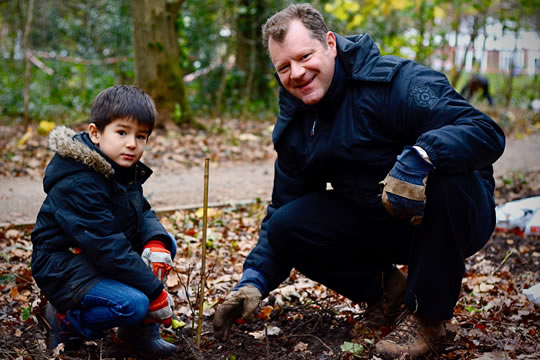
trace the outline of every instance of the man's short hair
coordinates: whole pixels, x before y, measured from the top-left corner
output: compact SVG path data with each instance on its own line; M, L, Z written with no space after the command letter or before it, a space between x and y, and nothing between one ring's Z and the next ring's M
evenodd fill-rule
M297 19L305 26L309 33L313 38L318 40L322 43L324 47L327 47L326 36L328 32L328 28L324 21L323 17L320 12L314 8L309 4L306 3L302 4L293 4L275 14L266 21L262 28L262 42L266 49L268 49L268 43L270 38L281 43L284 39L288 31L290 22Z
M149 129L148 134L149 136L153 129L155 120L157 113L154 102L150 96L141 89L135 86L123 85L116 85L100 92L94 100L91 109L91 115L90 122L94 123L100 132L110 123L116 119L123 118L129 118L135 120L142 125L147 125Z

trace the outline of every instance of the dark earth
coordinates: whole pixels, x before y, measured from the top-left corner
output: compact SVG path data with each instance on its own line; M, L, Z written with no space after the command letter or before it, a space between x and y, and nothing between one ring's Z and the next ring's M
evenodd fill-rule
M178 346L176 352L167 359L378 359L373 353L374 344L392 329L387 327L371 328L364 327L365 304L356 304L295 272L261 304L257 317L253 322L235 324L229 341L223 344L212 336L211 320L216 306L239 280L244 259L256 243L260 223L265 214L266 200L209 208L203 323L199 349L196 340L201 264L202 210L195 208L160 212L161 221L177 240L179 253L175 260L175 270L167 281L168 290L175 297L175 314L187 325L177 330L162 328L162 337ZM463 290L452 320L447 323L448 341L426 357L432 359L540 359L540 318L539 307L528 301L521 291L540 282L540 237L534 236L524 237L512 232L496 231L485 248L467 260L467 271L463 283ZM52 351L46 348L46 327L42 321L41 310L44 304L30 271L32 225L12 224L0 228L0 359L129 359L144 358L143 354L120 343L112 331L102 340L87 342L78 352L66 352L60 347ZM155 171L185 171L198 166L205 157L231 164L270 160L274 156L267 123L259 124L247 122L232 124L230 128L203 134L185 129L179 138L157 130L148 161ZM40 177L51 154L45 150L45 137L33 137L20 147L17 143L24 131L16 133L2 132L0 175L13 178ZM540 195L540 169L509 171L497 176L496 201L498 205L517 199ZM533 152L523 156L538 158ZM526 128L520 128L523 133L530 133Z
M250 323L240 323L234 327L229 342L223 343L212 337L211 320L213 308L205 309L200 348L196 347L196 333L189 324L191 318L197 319L196 309L191 315L182 304L186 298L181 291L172 291L177 297L176 312L188 325L181 330L163 329L162 335L177 346L177 352L167 359L378 359L371 352L377 340L389 332L389 328L370 329L363 326L364 304L353 304L336 293L306 279L294 270L290 277L280 288L290 291L274 291L261 305L258 318ZM467 261L467 271L461 298L456 308L455 317L447 325L449 336L447 343L432 353L429 359L477 359L484 355L483 359L538 359L540 354L540 315L536 306L526 300L520 291L539 282L540 238L533 236L523 237L513 233L496 232L486 247ZM30 251L15 244L28 244L30 228L5 228L0 230L0 241L5 252L1 263L0 294L0 359L49 359L54 355L45 347L46 331L41 321L38 290L32 280L28 265ZM217 237L209 247L209 276L205 294L209 303L217 301L231 289L237 280L225 279L226 286L218 287L219 281L212 281L215 273L226 273L241 265L243 258L256 239L257 223L264 212L264 203L253 204L220 209L209 225L210 232L223 226L223 238ZM79 352L55 354L56 358L75 359L122 359L145 358L142 354L119 343L112 330L104 340L87 342ZM531 172L510 177L496 192L498 203L539 194L538 172ZM187 210L182 213L177 212L161 219L174 230L193 235L199 225L196 220L191 230L185 231L196 212ZM363 351L355 355L341 350L346 341L363 345ZM231 241L232 230L240 234L240 245L228 246L221 242ZM196 278L193 266L183 264L186 275ZM183 252L195 260L200 254L191 253L187 244ZM220 256L231 262L232 268L220 263ZM177 239L186 241L190 235L177 234ZM196 289L198 284L191 285L188 277L187 286ZM279 335L270 335L279 327ZM35 304L28 315L30 304ZM191 304L198 303L192 297Z

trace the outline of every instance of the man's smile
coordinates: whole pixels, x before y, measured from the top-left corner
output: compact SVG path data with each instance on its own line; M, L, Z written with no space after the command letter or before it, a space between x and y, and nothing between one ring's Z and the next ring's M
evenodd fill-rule
M314 80L316 76L315 74L312 78L307 81L300 84L295 85L295 89L296 88L300 90L303 90L307 88Z

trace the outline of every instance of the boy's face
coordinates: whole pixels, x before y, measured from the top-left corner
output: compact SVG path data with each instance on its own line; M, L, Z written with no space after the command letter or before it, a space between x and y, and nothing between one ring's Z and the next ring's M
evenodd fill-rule
M88 129L91 141L100 148L100 150L118 165L127 168L139 161L143 154L147 142L149 129L148 126L139 124L136 120L129 118L119 118L114 120L106 126L101 133L92 122Z

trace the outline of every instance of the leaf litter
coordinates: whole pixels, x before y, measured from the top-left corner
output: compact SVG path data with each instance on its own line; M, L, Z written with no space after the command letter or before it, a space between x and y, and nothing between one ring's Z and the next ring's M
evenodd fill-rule
M228 343L222 343L212 337L211 320L216 307L240 280L244 260L256 243L260 224L264 216L267 202L257 202L209 209L208 215L206 288L203 314L204 318L200 350L195 345L196 324L198 317L202 223L201 209L184 210L163 214L161 221L177 240L178 248L174 270L169 276L167 284L175 299L175 313L185 325L177 329L163 328L162 336L178 346L173 359L380 359L372 353L376 342L392 329L384 327L373 329L363 326L366 304L353 302L293 270L288 278L262 302L255 320L249 322L237 321ZM536 236L523 237L510 232L495 232L487 246L467 260L463 289L452 320L447 325L450 340L428 359L540 359L540 317L538 306L528 301L521 291L540 282L540 239ZM0 359L47 359L54 358L77 359L139 358L141 354L120 344L111 330L103 340L87 342L80 351L67 353L61 348L51 351L46 348L46 333L41 314L45 302L32 278L30 269L31 249L30 233L33 228L9 226L0 230ZM152 167L162 169L179 169L202 165L204 157L210 156L220 161L257 161L274 156L270 140L271 127L268 123L240 122L214 133L185 129L181 135L158 130L152 135L152 145L147 151L145 161ZM0 145L2 152L0 175L13 176L41 176L51 154L45 150L46 137L34 132L21 142L25 130L12 131L4 127L0 131ZM540 194L539 171L511 173L497 181L496 196L497 204Z
M178 254L174 261L175 269L169 276L167 284L175 299L175 313L186 325L179 329L165 328L162 332L164 337L178 345L178 350L170 359L265 359L268 353L270 359L377 359L372 353L375 343L392 329L383 327L373 330L362 325L366 305L354 303L293 270L289 278L260 305L258 316L251 322L237 321L228 343L219 342L212 337L211 319L217 305L240 279L244 259L257 241L258 227L265 214L266 202L259 202L211 209L208 214L207 262L204 316L200 350L195 347L200 266L202 225L200 209L178 211L163 215L162 221L178 242ZM537 306L527 300L521 291L540 281L540 239L534 236L522 237L512 233L496 232L486 247L468 260L462 293L453 318L448 324L450 339L445 346L427 358L460 359L529 359L540 353L540 316ZM43 301L29 269L31 254L30 227L0 229L0 270L0 359L44 359L53 356L45 347L46 337L40 314ZM88 342L78 353L59 352L56 357L78 359L128 358L141 355L117 342L111 330L108 336L101 341ZM508 184L496 190L510 200L520 196ZM526 177L536 177L539 173L529 173ZM526 192L521 183L518 192Z

